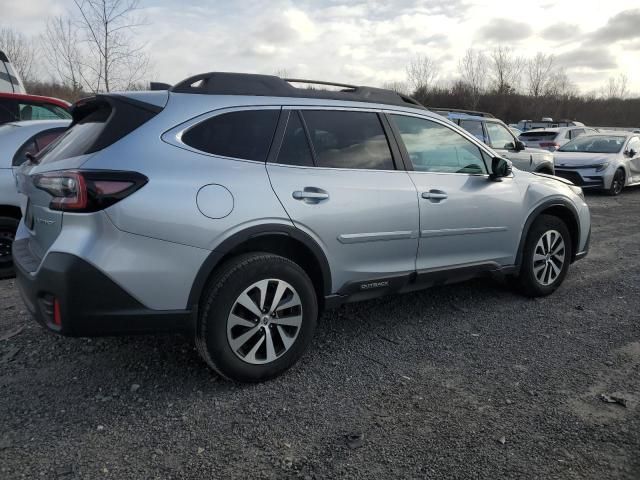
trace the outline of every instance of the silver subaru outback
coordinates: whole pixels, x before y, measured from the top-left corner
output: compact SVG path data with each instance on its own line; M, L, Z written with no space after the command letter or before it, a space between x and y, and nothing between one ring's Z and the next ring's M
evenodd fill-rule
M563 179L520 171L466 131L404 96L386 90L342 85L339 91L294 87L296 81L261 75L208 73L186 79L168 90L98 95L75 103L71 128L18 172L18 185L24 196L24 214L13 247L19 286L27 308L45 328L66 336L89 336L154 332L191 332L204 361L222 376L239 381L257 381L274 377L294 364L310 344L320 311L342 304L492 274L513 276L525 296L549 295L562 283L572 262L587 255L591 219L580 188Z

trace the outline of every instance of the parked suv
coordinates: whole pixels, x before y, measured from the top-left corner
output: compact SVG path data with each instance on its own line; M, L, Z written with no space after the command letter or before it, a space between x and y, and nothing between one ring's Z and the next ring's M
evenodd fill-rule
M518 138L528 146L537 147L554 152L570 141L584 134L596 134L597 130L587 127L568 127L548 128L534 129L521 133Z
M12 242L21 216L20 201L13 172L27 161L27 156L36 155L61 134L69 124L71 120L50 120L48 121L30 121L6 123L0 126L0 279L12 277L14 273L11 251Z
M456 112L452 112L447 115L450 120L466 130L502 156L509 159L518 169L529 171L554 175L554 157L550 152L536 148L531 148L517 138L508 126L502 121L487 114L482 116Z
M408 98L386 90L342 85L343 91L301 89L278 77L211 72L190 78L165 91L98 95L75 104L71 129L50 146L38 165L19 173L19 189L28 195L28 205L13 247L20 289L28 309L45 328L64 335L83 336L144 332L191 331L204 361L223 376L240 381L257 381L275 376L294 364L310 343L320 311L343 303L410 291L485 274L512 275L527 296L549 295L563 282L571 262L587 254L590 225L589 212L580 188L565 180L511 169L509 162L467 132Z

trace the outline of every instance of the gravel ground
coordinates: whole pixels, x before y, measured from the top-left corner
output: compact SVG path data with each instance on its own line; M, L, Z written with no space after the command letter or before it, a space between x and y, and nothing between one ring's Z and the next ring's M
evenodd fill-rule
M346 306L324 315L312 350L287 374L269 383L246 386L223 382L205 368L188 338L169 336L86 339L59 338L44 331L27 318L12 281L0 282L0 319L24 330L0 343L0 478L166 479L173 478L545 478L640 478L640 190L634 189L615 199L598 195L588 196L593 216L592 250L587 259L573 265L565 284L551 297L536 300L524 299L499 282L484 280ZM625 399L627 406L601 401L601 393Z

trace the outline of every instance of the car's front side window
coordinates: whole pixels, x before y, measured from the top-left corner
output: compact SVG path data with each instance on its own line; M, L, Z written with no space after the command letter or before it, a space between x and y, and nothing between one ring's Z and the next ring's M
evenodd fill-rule
M305 110L301 112L308 129L315 154L316 166L321 167L358 169L395 170L393 159L387 138L377 113L333 110Z
M487 171L480 148L459 133L444 125L422 118L393 114L391 118L399 132L415 171L427 172L456 173L475 174L486 174Z
M489 145L493 148L511 150L515 148L514 139L510 132L505 127L498 123L492 122L487 122L485 126L487 130L489 138Z

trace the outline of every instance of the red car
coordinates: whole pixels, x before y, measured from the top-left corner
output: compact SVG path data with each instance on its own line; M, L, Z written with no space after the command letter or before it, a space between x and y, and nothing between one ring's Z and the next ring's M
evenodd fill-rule
M70 103L56 98L25 94L0 92L0 124L16 121L27 120L40 120L71 119L71 114L69 113Z

